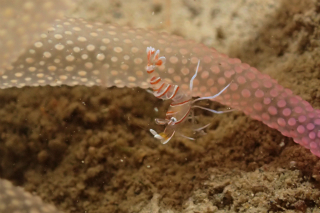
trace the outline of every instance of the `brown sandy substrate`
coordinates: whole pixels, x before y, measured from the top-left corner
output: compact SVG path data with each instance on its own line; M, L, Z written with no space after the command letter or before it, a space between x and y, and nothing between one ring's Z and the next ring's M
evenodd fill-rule
M163 103L141 89L112 89L77 87L63 87L57 88L43 87L39 88L9 89L0 91L0 152L1 160L0 173L2 178L8 179L30 191L34 192L66 212L102 212L260 212L319 212L320 200L320 168L319 159L303 148L274 130L237 112L213 116L209 113L202 113L200 120L202 124L212 123L207 135L199 138L195 142L179 137L174 138L168 145L160 145L151 136L147 129L154 128L161 129L154 124L153 119L163 115L168 103ZM316 108L320 109L320 47L319 7L307 1L284 0L274 14L267 18L254 34L246 34L245 39L239 35L239 45L222 45L230 38L218 28L213 35L231 56L237 57L267 73L311 103ZM118 8L120 15L100 20L126 22L121 19L121 5L113 4L113 8ZM194 1L180 1L194 14L193 21L200 14L190 6ZM208 107L222 109L220 105L212 103L202 103ZM92 14L99 9L98 5L86 8ZM208 41L205 34L202 41ZM159 113L155 111L155 107L159 108ZM233 14L235 20L238 14ZM161 1L154 2L161 5Z

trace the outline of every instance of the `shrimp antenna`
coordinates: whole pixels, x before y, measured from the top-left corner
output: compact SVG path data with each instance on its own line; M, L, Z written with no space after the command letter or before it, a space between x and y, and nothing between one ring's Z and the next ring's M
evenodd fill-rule
M193 101L193 103L194 103L200 100L211 100L219 96L220 95L230 86L231 82L227 85L227 86L223 88L220 92L212 96L198 98Z
M193 82L197 75L200 63L200 59L199 58L198 62L195 74L193 76L190 81L190 90L192 93L193 86Z

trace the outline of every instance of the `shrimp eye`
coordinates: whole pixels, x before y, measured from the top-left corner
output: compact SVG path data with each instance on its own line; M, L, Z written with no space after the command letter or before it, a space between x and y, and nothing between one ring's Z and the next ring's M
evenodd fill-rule
M174 117L171 117L170 120L171 121L167 124L171 125L174 125L177 121L178 120Z

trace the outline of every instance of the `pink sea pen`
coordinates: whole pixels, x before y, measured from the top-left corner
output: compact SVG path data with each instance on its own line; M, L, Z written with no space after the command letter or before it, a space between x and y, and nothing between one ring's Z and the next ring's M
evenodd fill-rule
M62 19L57 21L49 31L24 54L20 56L18 60L9 66L0 78L0 88L47 85L84 85L89 86L98 85L108 87L112 86L125 87L134 87L149 88L149 82L145 68L147 64L145 53L147 46L152 45L166 56L166 64L159 67L159 75L168 82L179 86L182 91L189 92L189 82L200 59L201 63L198 75L194 82L193 95L202 97L215 95L231 82L230 87L214 100L235 109L241 110L247 115L266 124L270 127L278 130L285 136L292 137L294 141L311 150L313 154L320 156L320 111L312 108L310 104L298 96L293 95L292 91L284 88L273 79L237 59L231 58L217 52L216 50L180 37L141 29L134 29L98 23L89 23L80 19Z

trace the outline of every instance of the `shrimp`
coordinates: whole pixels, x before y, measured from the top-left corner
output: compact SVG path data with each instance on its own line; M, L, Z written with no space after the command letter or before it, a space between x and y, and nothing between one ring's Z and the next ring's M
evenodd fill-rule
M147 57L148 61L146 69L148 74L153 75L150 79L150 84L153 91L154 96L161 99L166 100L172 100L166 115L165 119L157 118L155 120L156 124L161 125L166 125L164 132L158 134L154 129L150 129L150 131L156 139L160 140L162 144L168 143L175 134L177 132L181 136L189 139L194 141L194 138L188 137L180 133L179 130L184 123L190 118L191 118L194 124L194 109L198 108L209 111L213 113L219 114L232 111L234 110L219 111L195 105L196 102L200 100L211 100L217 97L230 87L231 82L218 93L212 96L198 98L194 100L192 99L193 81L197 76L200 64L200 59L198 62L195 73L190 81L189 88L189 93L179 89L181 88L177 85L174 85L166 82L155 72L155 68L165 64L166 58L163 56L159 57L160 52L159 50L155 51L155 48L151 47L147 47ZM192 128L193 132L198 132L208 127L211 124L208 124L202 127L193 129Z

